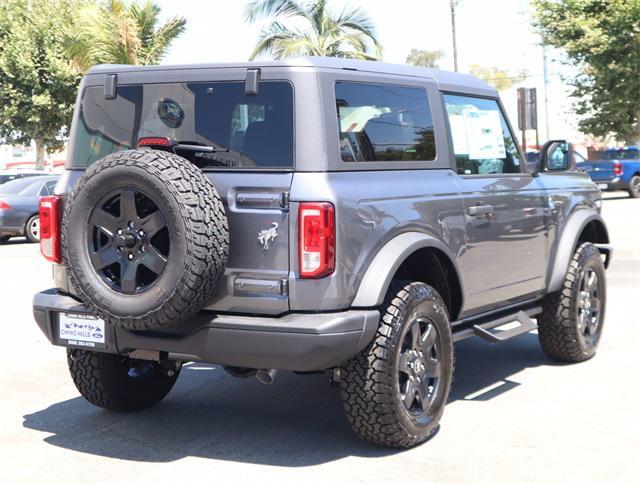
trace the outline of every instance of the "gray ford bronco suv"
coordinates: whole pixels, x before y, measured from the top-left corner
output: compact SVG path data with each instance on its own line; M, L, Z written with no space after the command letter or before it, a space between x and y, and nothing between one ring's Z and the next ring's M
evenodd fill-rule
M329 374L340 390L348 419L359 436L384 446L409 447L424 441L435 432L449 394L454 368L454 343L472 335L496 343L536 329L543 349L552 359L575 363L593 357L601 335L605 309L605 269L612 255L607 230L600 215L601 193L586 174L571 170L572 146L562 141L548 142L538 164L526 165L496 91L473 76L374 62L319 58L302 58L279 62L170 66L96 66L82 80L74 116L66 169L52 196L41 200L41 251L54 265L55 288L34 295L33 308L37 323L52 344L67 347L71 376L80 393L92 404L114 411L133 411L157 404L172 388L184 362L199 361L222 365L231 375L272 382L278 370Z

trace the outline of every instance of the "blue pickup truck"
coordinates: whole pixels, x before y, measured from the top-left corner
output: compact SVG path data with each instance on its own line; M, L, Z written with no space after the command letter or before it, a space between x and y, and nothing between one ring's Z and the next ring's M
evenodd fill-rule
M593 181L599 186L601 190L623 190L628 192L631 198L640 198L640 146L630 146L623 148L606 150L602 160L577 163L577 169L588 173Z

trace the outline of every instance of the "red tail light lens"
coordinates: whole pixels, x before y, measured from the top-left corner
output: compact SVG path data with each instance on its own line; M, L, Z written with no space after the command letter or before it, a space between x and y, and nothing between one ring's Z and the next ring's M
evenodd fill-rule
M306 203L300 203L299 214L299 270L301 278L321 278L333 273L335 266L335 216L333 204L327 203Z
M613 168L613 174L616 176L622 175L623 172L622 165L621 163L614 163Z
M61 254L60 233L61 205L62 196L55 195L40 198L39 210L40 228L40 246L42 255L48 260L55 263L61 263L62 259Z
M138 139L138 147L152 146L169 147L173 146L175 144L170 138L166 137L143 137Z
M11 206L2 200L0 200L0 209L10 209L11 207Z

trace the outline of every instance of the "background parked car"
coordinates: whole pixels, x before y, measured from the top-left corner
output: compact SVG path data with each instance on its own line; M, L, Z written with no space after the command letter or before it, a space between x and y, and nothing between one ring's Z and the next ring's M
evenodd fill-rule
M49 174L45 172L37 170L0 170L0 185L13 180L29 177L40 176L44 176Z
M59 176L43 176L41 177L29 177L10 181L0 185L0 244L15 236L24 236L31 242L39 241L40 232L39 213L39 197L52 194Z
M605 151L603 160L581 163L577 164L578 169L588 173L594 182L597 183L601 190L607 190L611 191L618 190L628 191L630 198L640 198L640 146L630 146L620 149L610 149Z

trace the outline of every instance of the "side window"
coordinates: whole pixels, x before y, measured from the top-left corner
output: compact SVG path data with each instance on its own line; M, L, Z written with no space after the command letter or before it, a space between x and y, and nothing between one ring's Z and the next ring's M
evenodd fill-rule
M353 162L380 161L430 161L435 159L436 151L433 124L426 91L422 88L383 84L344 82L338 82L335 86L335 92L342 161Z
M53 194L54 192L55 187L57 183L57 180L51 180L45 184L45 187L48 192L48 194Z
M42 186L38 195L41 196L46 196L51 194L50 190L49 189L49 184L47 183L43 185Z
M456 163L457 173L463 175L475 175L511 173L520 173L520 155L515 140L510 132L505 119L496 100L446 94L444 98L451 132Z

